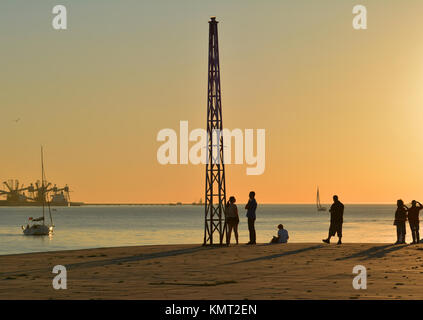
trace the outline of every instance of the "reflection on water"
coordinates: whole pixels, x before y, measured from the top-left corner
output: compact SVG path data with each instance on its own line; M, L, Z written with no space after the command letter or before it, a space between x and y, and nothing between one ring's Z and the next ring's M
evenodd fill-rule
M58 208L53 212L55 228L51 236L24 236L20 227L27 223L28 217L40 215L40 208L0 208L0 254L4 254L115 246L194 243L199 244L203 241L204 211L203 206L89 206L85 207ZM288 229L291 242L319 242L327 236L329 221L329 212L316 212L315 205L258 205L256 226L258 242L268 242L276 232L276 227L280 222ZM396 241L395 228L392 224L395 206L385 205L345 205L343 242L367 242L392 243ZM240 216L239 230L241 243L248 243L248 229L243 205L238 205Z

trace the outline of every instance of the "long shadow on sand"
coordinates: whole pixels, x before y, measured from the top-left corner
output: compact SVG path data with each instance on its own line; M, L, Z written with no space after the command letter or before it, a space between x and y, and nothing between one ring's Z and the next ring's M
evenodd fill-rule
M386 256L386 254L400 250L409 246L410 245L394 245L388 244L390 245L381 245L375 246L360 252L345 257L334 259L337 261L348 260L346 259L362 258L362 260L377 258L381 258Z
M131 262L147 260L166 257L181 255L186 254L190 254L202 250L211 250L219 247L208 247L200 246L198 247L190 248L167 251L148 254L143 254L125 257L110 259L101 260L99 261L83 262L71 264L67 264L66 267L68 269L80 268L91 267L103 266L115 264L119 264L127 262Z
M274 254L272 255L255 258L236 262L230 263L226 265L229 265L252 262L263 260L268 260L282 257L286 256L293 255L305 252L312 250L318 249L323 247L323 245L317 245L309 247L308 247L296 250L289 251L278 254Z
M148 260L158 258L174 256L193 253L202 250L210 250L215 249L220 247L218 246L199 246L197 247L166 251L147 254L143 254L124 257L92 261L86 262L82 262L70 264L65 264L65 266L68 270L72 269L81 268L85 268L118 264L137 261ZM9 272L1 272L0 276L14 275L18 273L23 273L20 271L11 271ZM24 270L28 273L33 272L38 272L43 271L48 269L45 268L38 268L40 269ZM51 272L50 266L49 268L50 272Z

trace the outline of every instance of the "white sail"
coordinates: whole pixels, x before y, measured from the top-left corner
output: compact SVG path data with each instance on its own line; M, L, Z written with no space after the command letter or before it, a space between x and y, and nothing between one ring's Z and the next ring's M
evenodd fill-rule
M317 192L316 201L317 211L326 211L326 208L321 206L320 197L319 191L319 187L317 187Z

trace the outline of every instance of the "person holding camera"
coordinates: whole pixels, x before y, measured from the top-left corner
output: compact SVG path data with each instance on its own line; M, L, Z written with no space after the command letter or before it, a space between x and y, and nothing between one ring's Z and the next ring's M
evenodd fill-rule
M395 213L395 217L394 224L396 226L397 230L397 240L395 244L405 244L406 231L406 227L407 215L408 207L405 206L403 201L400 199L398 200L397 201L397 209Z
M408 210L408 218L411 231L413 240L414 241L410 244L416 244L420 242L419 233L419 211L423 209L423 205L419 202L413 199L411 207Z

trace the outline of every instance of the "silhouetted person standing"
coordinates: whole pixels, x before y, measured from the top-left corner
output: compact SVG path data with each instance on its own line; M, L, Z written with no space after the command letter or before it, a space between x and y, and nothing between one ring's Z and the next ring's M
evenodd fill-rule
M322 241L329 244L330 242L330 238L336 234L339 237L338 244L342 244L341 237L342 239L342 229L343 219L344 205L338 200L338 196L334 194L333 198L334 202L331 206L329 210L331 214L331 217L328 237L327 239L323 239Z
M419 237L419 213L423 208L422 204L419 202L415 200L412 201L412 205L408 210L408 218L411 231L413 240L412 244L415 244L420 242ZM419 206L416 205L418 204Z
M405 244L406 230L406 226L407 214L408 208L406 207L401 199L400 199L398 200L397 201L397 209L395 213L395 216L394 225L396 225L397 231L397 240L395 244Z
M250 245L256 244L256 237L255 226L254 226L256 218L256 213L257 203L255 199L255 193L256 192L252 191L249 194L249 200L246 206L245 205L245 209L247 209L247 213L246 215L248 219L248 224L250 240L247 244Z
M239 242L238 235L238 228L239 220L238 211L237 207L235 203L236 201L235 197L231 196L226 206L225 213L226 220L227 226L227 244L229 245L230 243L232 231L233 229L235 234L236 244L240 243Z

